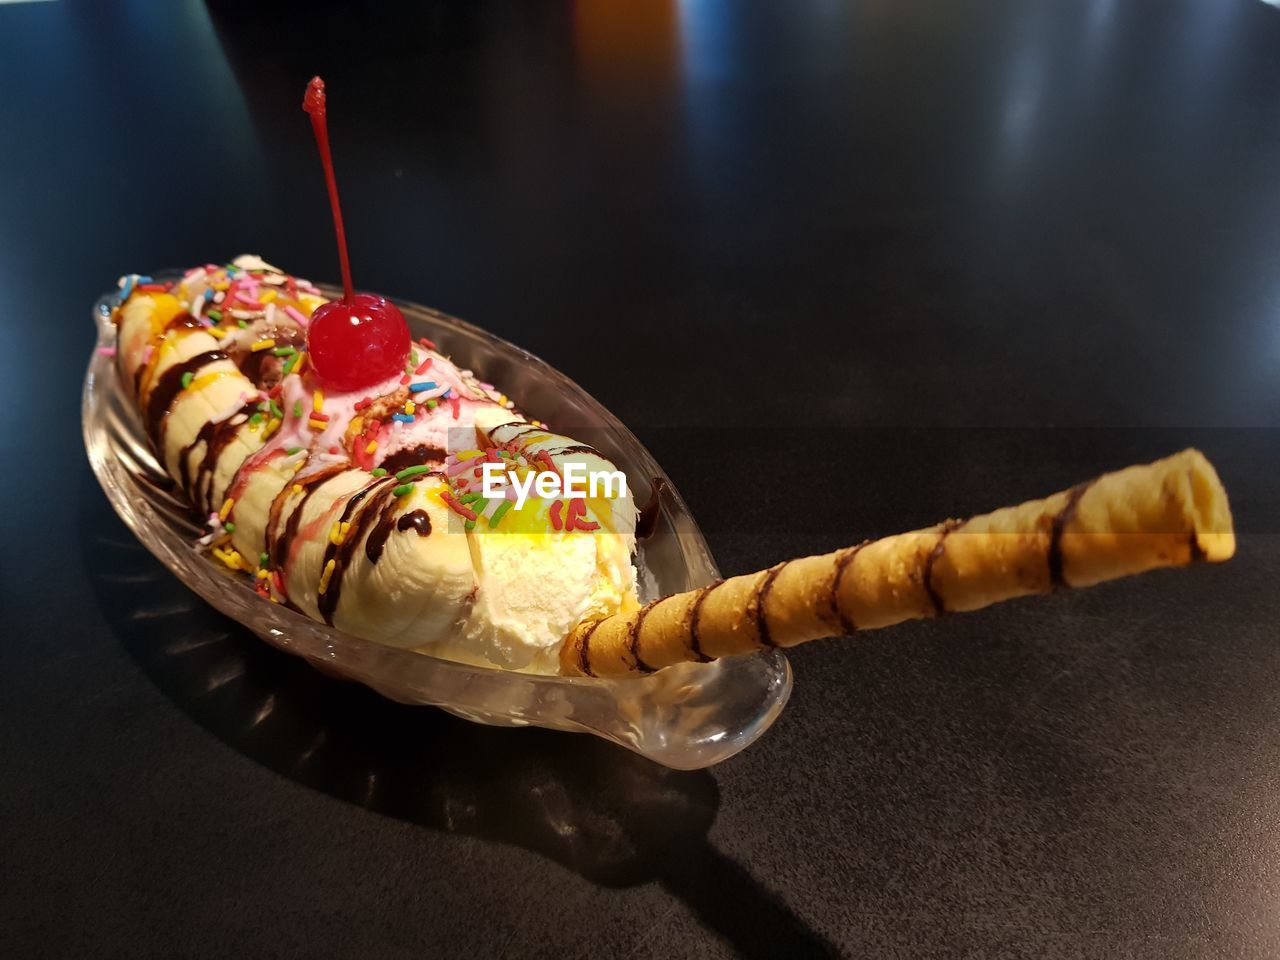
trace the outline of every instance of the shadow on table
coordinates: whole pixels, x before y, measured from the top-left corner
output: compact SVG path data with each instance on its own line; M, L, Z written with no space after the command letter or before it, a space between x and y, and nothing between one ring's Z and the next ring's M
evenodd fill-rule
M370 810L434 829L509 844L543 855L598 884L616 889L657 880L746 957L837 956L837 950L796 916L742 867L715 849L707 836L720 801L715 780L708 771L674 772L593 737L532 729L508 730L469 723L436 709L397 704L360 685L325 677L299 659L276 650L190 593L138 543L98 496L83 497L80 550L100 608L117 639L151 679L184 713L232 747L283 776Z

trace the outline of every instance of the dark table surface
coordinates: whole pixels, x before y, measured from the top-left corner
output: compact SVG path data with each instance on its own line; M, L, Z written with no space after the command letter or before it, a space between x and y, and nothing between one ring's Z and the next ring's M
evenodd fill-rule
M5 401L0 721L0 951L4 956L1057 957L1275 957L1280 950L1280 500L1280 9L1258 0L1069 0L477 3L390 5L79 2L0 4L0 390ZM676 774L585 736L483 728L322 677L203 606L130 538L88 472L78 426L79 384L93 338L88 305L120 275L256 252L317 280L337 276L317 162L298 100L311 73L325 74L358 284L451 311L530 348L578 380L633 428L683 489L726 574L1050 492L1098 472L1198 444L1219 465L1242 537L1231 565L1168 573L795 650L796 693L759 744L713 770Z

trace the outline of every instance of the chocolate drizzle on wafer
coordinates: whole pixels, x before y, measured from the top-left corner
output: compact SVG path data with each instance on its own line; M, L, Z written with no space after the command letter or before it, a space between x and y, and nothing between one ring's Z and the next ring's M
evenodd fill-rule
M700 625L701 608L708 595L723 584L725 580L718 580L712 584L701 588L690 608L688 615L689 621L687 633L690 639L690 648L693 655L692 659L697 662L708 662L712 659L701 650Z
M935 616L941 616L947 612L943 599L936 589L933 583L933 573L936 562L943 554L945 550L946 539L953 531L962 525L962 521L952 520L947 520L943 524L937 541L925 559L921 580L923 587L932 605Z
M591 637L603 621L597 620L590 624L582 634L579 644L578 659L580 672L589 677L594 677L595 673L591 670L589 645Z
M1050 540L1047 553L1047 564L1050 584L1054 589L1067 586L1064 575L1061 542L1065 527L1074 517L1080 501L1095 480L1089 480L1071 488L1067 495L1067 500L1063 507L1054 517L1051 523Z
M653 673L655 669L643 661L638 652L639 633L642 625L651 610L665 598L660 598L649 602L640 608L628 629L626 644L626 650L634 662L637 670L642 673Z
M771 648L776 646L771 637L765 607L766 600L775 578L790 561L785 561L769 569L758 581L754 591L751 606L759 641L764 648Z
M843 578L847 570L859 552L873 541L868 539L841 552L837 558L830 593L830 605L835 618L846 635L853 634L858 629L852 618L845 613L839 602L840 591Z

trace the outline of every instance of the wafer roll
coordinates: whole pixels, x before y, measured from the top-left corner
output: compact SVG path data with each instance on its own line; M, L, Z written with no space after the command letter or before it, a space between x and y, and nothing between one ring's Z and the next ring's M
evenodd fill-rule
M773 647L789 647L810 640L954 612L974 610L1015 597L1048 593L1061 586L1082 587L1157 568L1227 560L1234 554L1235 542L1226 493L1213 467L1198 450L1189 449L1163 460L1111 473L1042 499L820 555L794 560L760 571L652 602L638 611L579 624L566 639L561 650L561 671L567 675L608 676L647 673L678 662L701 661Z

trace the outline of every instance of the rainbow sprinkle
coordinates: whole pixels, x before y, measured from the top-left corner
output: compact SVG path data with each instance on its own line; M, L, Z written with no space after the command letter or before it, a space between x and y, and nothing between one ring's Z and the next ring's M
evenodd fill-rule
M318 594L324 594L328 587L331 578L336 567L336 559L330 559L327 563L322 574L318 588Z
M394 475L397 480L403 481L411 477L423 474L430 472L431 468L426 464L407 467L401 470Z
M247 571L251 569L239 552L233 549L225 549L214 548L212 552L214 556L218 559L231 570L245 570Z
M504 499L495 510L488 520L488 524L491 529L496 528L505 514L512 507L512 501Z
M454 511L468 520L474 521L477 515L469 508L458 501L448 491L442 491L440 495L442 500Z

